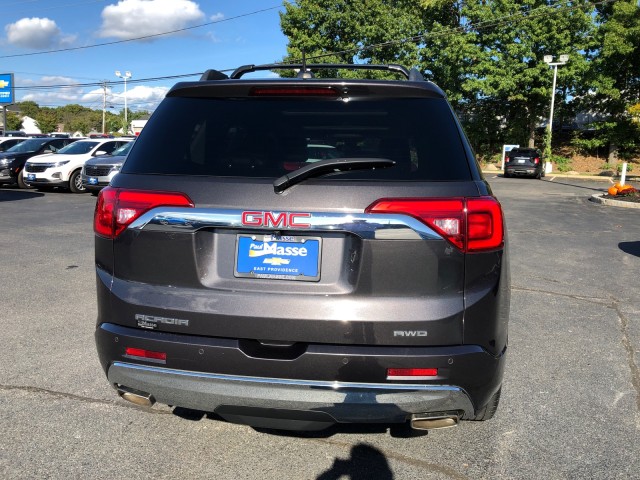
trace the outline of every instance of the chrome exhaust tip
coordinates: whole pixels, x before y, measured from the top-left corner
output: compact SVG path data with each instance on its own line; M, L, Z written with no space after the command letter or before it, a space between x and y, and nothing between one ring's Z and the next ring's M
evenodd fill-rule
M448 428L457 426L459 422L459 417L456 415L437 415L435 416L427 414L413 414L410 420L410 427L417 430L426 430Z
M117 386L117 391L120 396L125 400L137 405L147 407L151 407L155 402L155 400L151 394L131 389L127 387L121 386Z

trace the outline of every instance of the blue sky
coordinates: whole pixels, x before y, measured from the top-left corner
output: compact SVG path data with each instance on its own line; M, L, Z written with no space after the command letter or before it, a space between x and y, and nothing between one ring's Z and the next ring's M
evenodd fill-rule
M107 102L115 114L124 107L124 87L121 80L115 76L115 71L131 71L132 77L127 83L127 103L131 110L153 110L169 88L178 80L156 81L140 81L144 79L202 72L208 68L227 69L250 63L269 63L281 60L286 52L287 39L280 31L279 12L285 10L280 0L0 0L0 73L14 73L17 101L32 100L42 106L58 106L70 103L77 103L90 108L102 109L103 91L99 86L85 86L81 84L109 81ZM137 38L187 28L181 33L82 49L76 48ZM70 85L45 90L41 86ZM72 50L53 53L36 53L64 49ZM198 79L195 75L184 80ZM210 23L204 27L188 28Z

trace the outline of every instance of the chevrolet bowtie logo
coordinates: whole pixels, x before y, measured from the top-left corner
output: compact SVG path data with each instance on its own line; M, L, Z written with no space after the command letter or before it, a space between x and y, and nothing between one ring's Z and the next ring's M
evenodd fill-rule
M0 80L0 88L5 88L9 86L9 82L2 80Z

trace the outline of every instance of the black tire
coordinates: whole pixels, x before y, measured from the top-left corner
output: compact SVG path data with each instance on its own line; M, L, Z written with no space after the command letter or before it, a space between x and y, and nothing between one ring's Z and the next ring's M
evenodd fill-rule
M509 178L512 176L506 171L504 171L503 176L505 178Z
M501 393L501 387L491 398L487 404L482 408L478 412L473 420L476 421L483 421L491 419L494 415L497 410L499 404Z
M81 170L75 170L71 175L69 181L69 190L73 193L85 193L87 190L82 183Z
M543 174L542 170L540 170L535 176L535 178L539 180L541 179Z
M24 171L25 170L21 170L18 175L17 178L17 183L20 189L29 189L33 188L31 185L25 182L23 173Z

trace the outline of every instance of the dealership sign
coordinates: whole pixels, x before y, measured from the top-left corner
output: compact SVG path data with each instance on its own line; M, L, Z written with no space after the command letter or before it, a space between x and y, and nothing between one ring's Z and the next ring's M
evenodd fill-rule
M0 104L14 104L14 82L12 72L7 74L0 74Z

